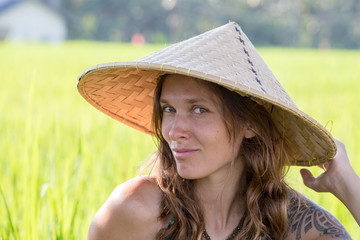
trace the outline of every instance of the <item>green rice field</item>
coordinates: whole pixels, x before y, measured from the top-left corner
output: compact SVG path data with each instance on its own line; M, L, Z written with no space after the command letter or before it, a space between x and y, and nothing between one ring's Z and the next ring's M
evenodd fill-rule
M60 45L25 44L12 44L0 41L0 216L0 239L85 239L88 228L93 216L115 187L122 182L136 175L140 166L155 149L152 138L123 125L104 115L89 105L78 93L76 87L77 76L88 67L99 63L130 60L136 59L163 47L159 45L148 45L138 47L123 43L68 42ZM260 48L259 51L282 84L302 110L312 116L322 124L337 138L346 144L349 156L355 170L360 174L360 114L358 109L360 101L360 51L268 48ZM304 187L297 167L292 167L288 175L288 181L296 189L331 212L345 225L353 239L360 239L359 227L346 209L335 197L327 193L316 193ZM314 174L321 174L320 168L312 167Z

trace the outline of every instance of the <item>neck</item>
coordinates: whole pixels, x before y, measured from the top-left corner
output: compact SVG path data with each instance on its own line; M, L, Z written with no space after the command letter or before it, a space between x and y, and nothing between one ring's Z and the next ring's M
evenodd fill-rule
M241 161L235 161L234 165L231 165L221 174L212 175L206 178L196 180L195 184L196 194L202 207L207 229L209 227L221 230L227 228L231 225L237 224L243 213L243 196L241 196L240 192L245 182L243 172L243 167Z

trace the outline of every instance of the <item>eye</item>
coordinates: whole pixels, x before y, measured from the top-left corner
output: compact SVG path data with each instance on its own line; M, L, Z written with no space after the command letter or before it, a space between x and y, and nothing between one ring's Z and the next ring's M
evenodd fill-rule
M162 108L163 112L168 113L175 112L175 109L173 107L169 106L165 106Z
M208 110L204 108L200 107L195 107L193 111L195 112L193 113L200 114L208 112Z

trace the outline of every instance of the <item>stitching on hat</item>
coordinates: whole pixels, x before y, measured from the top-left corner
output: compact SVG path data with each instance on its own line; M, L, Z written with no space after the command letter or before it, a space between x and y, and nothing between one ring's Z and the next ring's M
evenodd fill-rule
M235 84L232 89L233 91L235 89L238 82L236 80Z
M207 73L205 73L205 77L204 75L203 80L206 80Z
M247 92L246 91L246 95L249 95L250 89L251 89L249 85Z
M248 52L244 46L243 49L245 53L249 58L250 56Z
M256 82L260 85L261 90L265 93L267 93L265 89L262 87L262 83L261 82L258 78L258 75L255 69L254 70L254 65L250 58L250 54L249 53L246 49L245 42L242 38L242 34L240 30L235 26L235 30L238 32L239 36L239 41L243 44L243 48L244 52L247 56L248 60L248 62L251 66L251 71L254 73Z

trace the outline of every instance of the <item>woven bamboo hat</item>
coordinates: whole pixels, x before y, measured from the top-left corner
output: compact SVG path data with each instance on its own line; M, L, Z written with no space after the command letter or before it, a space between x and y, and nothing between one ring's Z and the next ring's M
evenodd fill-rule
M219 84L244 96L250 97L259 104L263 105L268 110L277 129L284 137L284 147L291 158L291 165L308 166L320 164L334 157L336 150L336 144L330 133L316 121L298 109L296 105L282 87L237 23L231 22L227 24L184 41L172 45L138 60L129 62L118 62L102 64L91 67L84 71L78 78L78 90L85 99L96 108L115 119L129 126L146 133L151 134L151 126L153 102L153 94L156 84L156 80L160 75L168 73L190 76Z

